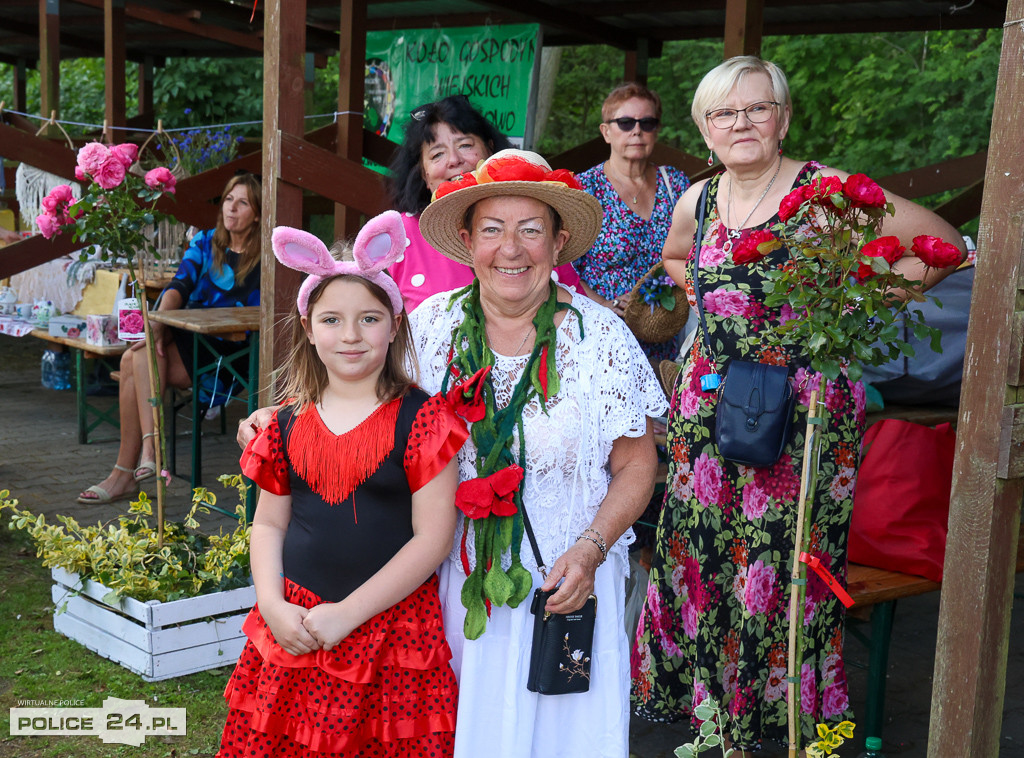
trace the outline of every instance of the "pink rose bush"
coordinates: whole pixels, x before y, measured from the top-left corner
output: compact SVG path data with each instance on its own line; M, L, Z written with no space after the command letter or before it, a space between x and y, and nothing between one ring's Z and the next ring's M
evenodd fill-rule
M176 192L176 179L172 173L165 167L159 167L153 169L146 173L144 180L147 186L172 194Z

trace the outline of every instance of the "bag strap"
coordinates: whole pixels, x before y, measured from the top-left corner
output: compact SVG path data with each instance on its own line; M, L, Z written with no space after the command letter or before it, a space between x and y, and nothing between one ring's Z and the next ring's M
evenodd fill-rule
M708 357L713 364L717 363L710 342L707 330L703 304L699 288L699 261L703 237L703 231L706 217L707 201L711 184L713 179L709 178L703 188L698 201L698 205L694 249L694 259L692 280L697 307L701 332Z
M666 186L672 206L674 207L677 200L670 181L667 170L665 166L660 166L658 170Z

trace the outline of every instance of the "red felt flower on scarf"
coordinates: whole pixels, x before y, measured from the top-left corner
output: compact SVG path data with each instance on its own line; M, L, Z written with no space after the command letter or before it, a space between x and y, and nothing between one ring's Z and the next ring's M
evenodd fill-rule
M458 509L471 519L485 518L493 513L497 516L512 516L518 511L513 498L523 479L524 470L515 463L484 478L480 477L462 482L457 489L455 501Z
M486 414L486 406L482 394L486 378L492 367L488 365L480 369L463 382L456 384L447 391L446 398L457 414L461 416L468 422L475 422L484 418Z
M781 244L773 234L767 229L752 231L733 248L732 255L735 264L753 264L781 246Z
M853 174L846 181L843 187L844 192L850 199L853 206L860 208L884 208L886 204L886 199L883 191L871 178L864 174Z
M922 235L914 238L911 250L926 266L934 268L943 268L960 264L963 255L956 246L939 238L927 235Z
M478 184L477 178L471 173L466 173L443 182L434 192L434 200L438 199L448 194L470 186L474 186Z
M882 257L888 262L890 266L902 257L906 250L899 242L898 238L894 236L884 236L876 239L864 245L861 251L862 255L869 258L874 257ZM870 264L861 262L855 275L857 280L862 282L874 276L876 272L872 268Z

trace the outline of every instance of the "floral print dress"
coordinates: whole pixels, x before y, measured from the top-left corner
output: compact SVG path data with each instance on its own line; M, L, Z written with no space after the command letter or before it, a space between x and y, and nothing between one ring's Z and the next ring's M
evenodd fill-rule
M771 311L764 305L762 287L766 271L782 266L790 254L783 248L753 264L736 264L727 250L727 230L717 213L715 198L720 175L712 181L700 254L700 284L709 339L720 371L733 358L797 367L791 378L800 394L790 442L778 462L767 468L748 467L721 459L714 441L717 394L700 390L700 379L712 366L700 333L673 388L668 433L669 470L665 502L659 522L647 599L634 648L632 699L636 713L654 721L675 721L688 716L707 694L715 698L729 715L728 731L739 748L759 749L764 738L787 744L788 597L809 394L815 379L799 349L766 346L758 333L768 324L794 316L788 307ZM818 482L808 548L845 586L847 540L856 470L865 418L864 386L842 377L827 384L825 401L829 412L823 433ZM808 571L801 684L802 731L808 739L819 721L833 722L851 717L842 652L844 607L817 576ZM801 169L794 186L809 182L820 165L811 162ZM692 284L693 254L691 250L685 284L691 307L696 307ZM742 231L738 246L754 231L771 228L777 217L763 225Z
M691 183L686 174L673 167L664 167L664 174L658 169L655 202L650 219L644 219L622 200L604 171L603 163L577 175L582 188L599 200L603 209L602 227L593 247L573 264L580 277L605 299L627 296L647 271L661 260L662 249L670 227L675 203ZM664 343L648 343L640 340L641 347L649 358L656 360L676 358L678 344L672 340Z

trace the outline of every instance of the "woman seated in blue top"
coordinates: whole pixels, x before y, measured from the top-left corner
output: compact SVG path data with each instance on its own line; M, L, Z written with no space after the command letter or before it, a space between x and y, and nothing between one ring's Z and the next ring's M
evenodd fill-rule
M198 234L193 239L174 278L161 295L158 310L259 305L261 238L259 224L262 200L260 180L247 173L234 176L225 187L216 227ZM109 476L98 484L89 487L76 499L80 504L106 503L134 496L138 483L155 475L154 430L148 364L143 342L135 342L122 356L120 367L119 410L121 434L118 458ZM186 389L192 385L192 335L151 321L150 327L156 350L158 372L163 385Z

